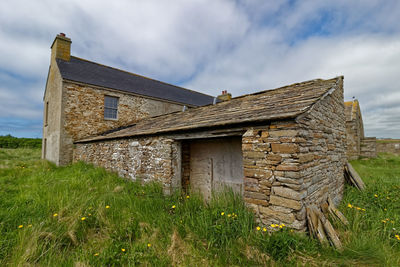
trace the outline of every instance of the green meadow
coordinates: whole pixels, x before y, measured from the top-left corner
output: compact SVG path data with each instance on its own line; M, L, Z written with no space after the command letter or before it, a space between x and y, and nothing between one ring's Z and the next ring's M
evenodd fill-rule
M66 167L58 167L48 162L40 160L40 150L27 148L9 149L0 148L0 266L322 266L400 266L400 156L382 155L375 159L353 161L353 165L368 186L363 193L347 185L344 198L339 208L351 222L349 226L335 225L344 246L342 251L323 246L303 233L297 233L283 225L276 227L277 231L269 233L263 229L267 226L257 224L252 213L245 206L240 197L228 192L215 197L211 203L206 204L196 195L177 193L171 196L163 196L161 186L155 183L146 185L120 178L115 174L80 162Z

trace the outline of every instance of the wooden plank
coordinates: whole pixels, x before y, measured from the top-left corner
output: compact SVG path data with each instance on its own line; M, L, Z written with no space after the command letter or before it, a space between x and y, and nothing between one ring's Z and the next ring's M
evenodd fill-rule
M337 209L334 205L333 201L332 200L330 196L328 199L328 209L330 214L332 214L332 216L336 218L345 225L349 225L349 221L347 219L343 214L342 212Z
M347 166L349 173L351 176L355 181L357 185L360 190L364 190L365 189L365 185L363 181L359 175L355 170L350 163L347 163Z

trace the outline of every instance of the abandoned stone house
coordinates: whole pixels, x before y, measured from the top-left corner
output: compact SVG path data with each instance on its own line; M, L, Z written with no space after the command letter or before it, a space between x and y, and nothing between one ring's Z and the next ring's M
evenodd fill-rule
M305 206L312 203L319 204L331 196L336 203L340 201L344 187L343 169L346 162L346 132L343 93L343 76L327 80L317 79L230 99L229 95L224 94L220 101L215 101L213 97L70 56L70 39L58 34L52 46L52 56L44 100L43 158L65 165L71 161L84 161L116 172L123 177L145 181L159 181L166 193L183 188L200 194L206 199L223 188L229 187L243 196L244 200L255 212L260 221L268 225L272 223L283 223L295 229L303 230L306 226Z
M376 157L376 137L364 137L364 128L360 106L358 100L355 99L352 101L345 102L346 125L347 145L347 156L348 160L353 160L357 159L361 157L367 157L369 158Z

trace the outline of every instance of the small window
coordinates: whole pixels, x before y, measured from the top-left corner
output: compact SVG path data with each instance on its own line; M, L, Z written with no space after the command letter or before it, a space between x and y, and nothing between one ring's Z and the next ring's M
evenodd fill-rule
M48 115L49 103L47 100L45 108L45 126L49 125L48 124Z
M118 105L118 97L106 96L105 95L104 102L104 118L107 119L117 119Z

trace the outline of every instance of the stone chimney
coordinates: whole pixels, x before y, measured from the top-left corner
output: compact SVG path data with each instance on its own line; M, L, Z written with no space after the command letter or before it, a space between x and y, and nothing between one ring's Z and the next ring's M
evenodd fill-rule
M223 90L221 95L217 96L218 101L220 102L227 101L231 100L232 96L230 93L227 93L227 90Z
M60 33L55 38L51 47L51 60L60 59L67 61L69 61L71 53L70 54L71 46L71 39L67 37L64 33Z

